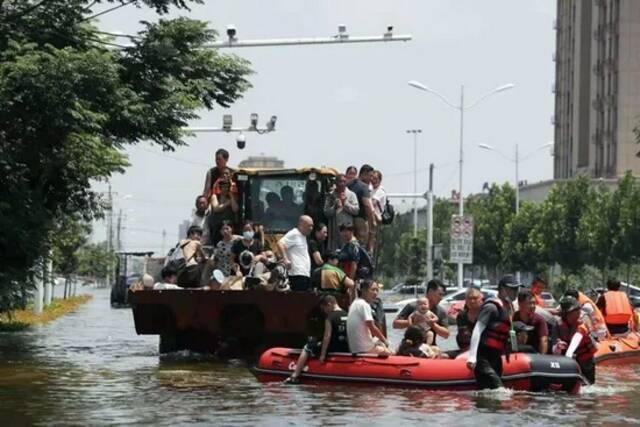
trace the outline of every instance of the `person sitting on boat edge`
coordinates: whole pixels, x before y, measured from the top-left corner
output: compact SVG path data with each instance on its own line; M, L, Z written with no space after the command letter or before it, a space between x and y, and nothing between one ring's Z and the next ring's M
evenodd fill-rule
M372 280L363 280L360 284L360 296L353 301L349 308L347 323L347 335L349 343L349 348L352 353L369 353L385 355L389 355L394 353L389 349L389 344L385 336L375 324L370 304L375 300L379 291L379 287L377 283Z
M482 307L472 334L467 364L468 369L473 370L478 388L483 389L487 388L495 389L503 386L502 378L502 355L511 353L512 347L512 341L515 337L511 338L512 327L511 320L513 313L512 303L516 300L520 285L513 275L506 275L499 281L498 290L498 297L487 300Z
M625 334L632 330L636 330L635 323L635 314L627 296L624 292L620 291L621 283L618 279L610 278L606 282L607 291L600 296L597 301L597 306L601 311L604 316L607 328L612 335L621 334Z
M337 291L347 293L351 302L355 297L355 282L345 274L338 266L338 262L339 256L337 252L333 252L326 255L326 262L319 268L314 271L311 277L311 284L314 289L325 291Z
M397 355L432 359L439 358L449 358L446 354L442 353L438 347L429 345L425 341L425 334L421 327L417 325L410 325L405 331L404 336L396 352Z
M433 322L431 326L436 335L446 339L449 337L448 322L448 317L446 312L439 304L443 297L446 291L446 286L438 279L432 279L428 282L425 295L429 301L429 305L431 309L437 316L438 320ZM416 303L409 303L400 311L394 320L392 325L394 329L406 329L409 325L408 317L416 310ZM434 337L434 346L437 340L436 337Z
M284 382L292 384L299 382L299 378L310 357L319 358L320 362L324 363L328 353L349 353L349 346L347 336L347 312L342 309L333 295L324 295L320 301L321 308L326 317L324 324L324 330L323 337L321 342L310 342L305 345L299 357L293 374Z
M529 338L526 343L535 348L538 353L545 354L548 352L548 347L549 333L547 324L543 317L536 313L536 302L533 293L527 289L523 289L518 295L518 309L513 316L513 321L520 321L527 325L532 326L532 330L529 334Z
M579 321L580 315L580 304L573 296L567 296L560 299L561 320L558 324L554 336L554 340L552 348L553 354L562 354L570 358L575 356L582 373L590 384L595 383L595 363L594 356L597 351L597 347L590 335L587 327Z

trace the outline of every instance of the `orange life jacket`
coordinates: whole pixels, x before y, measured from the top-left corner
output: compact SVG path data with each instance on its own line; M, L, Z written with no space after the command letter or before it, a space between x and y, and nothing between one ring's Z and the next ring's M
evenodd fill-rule
M545 303L541 296L538 294L533 294L533 295L536 305L544 308L545 306L546 308Z
M601 326L605 326L605 320L603 315L600 309L599 309L594 301L581 292L578 292L578 301L581 306L588 304L593 308L594 315L596 322L592 325L595 331Z
M578 332L582 334L582 339L575 352L576 360L580 363L588 362L592 359L597 350L589 334L588 328L584 324L580 323L574 331L564 320L561 320L558 325L558 339L559 339L569 344L574 334ZM567 351L564 349L563 354Z
M488 299L484 304L493 304L497 307L499 315L497 320L486 327L482 334L481 343L486 346L502 353L506 352L509 339L509 332L511 328L511 318L501 299Z
M616 325L627 325L632 318L634 312L626 294L621 291L614 291L610 290L604 293L605 305L605 314L604 319L607 324Z

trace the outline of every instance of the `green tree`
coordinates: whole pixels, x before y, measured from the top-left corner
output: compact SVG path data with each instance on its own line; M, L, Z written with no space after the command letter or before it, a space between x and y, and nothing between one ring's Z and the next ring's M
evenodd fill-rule
M554 185L541 206L540 220L534 229L532 237L539 246L542 257L541 262L550 265L557 263L571 273L575 273L586 264L588 255L580 246L578 240L578 231L581 219L593 202L593 192L589 190L589 180L585 177L579 177L564 183Z
M542 253L543 245L540 245L533 235L536 224L540 222L541 205L525 201L521 203L519 211L505 227L504 238L502 244L502 263L507 269L515 271L539 271L543 268L545 258Z
M100 243L88 243L81 247L78 252L78 265L77 272L79 275L88 276L98 279L104 279L112 272L111 270L115 264L116 260L115 252L107 250L106 242Z
M610 268L614 268L619 261L613 249L618 246L617 241L619 237L619 205L617 201L619 195L611 193L603 184L595 188L589 188L587 197L591 202L580 217L576 241L579 252L584 254L583 261L600 269L602 278L606 276Z
M247 77L250 73L248 62L232 55L224 55L202 47L215 39L216 33L203 22L182 17L143 23L145 27L131 38L131 46L119 49L93 25L94 6L106 3L153 8L159 15L168 12L171 7L185 9L191 1L175 0L94 1L84 0L59 0L39 1L15 0L0 2L0 162L2 181L0 187L0 253L3 257L3 268L0 272L1 295L14 295L13 288L28 286L32 267L48 251L51 232L70 215L87 221L100 214L100 197L91 191L91 182L104 180L127 167L127 159L120 149L143 140L155 142L168 151L185 144L183 127L196 117L198 108L228 107L250 87ZM4 298L0 310L8 308L11 297Z
M502 253L506 227L511 221L515 214L515 189L506 183L501 186L492 183L487 194L478 195L470 199L467 205L467 212L474 217L474 241L473 258L474 264L484 266L496 276L501 268L504 257Z
M617 190L613 193L613 202L618 212L617 218L618 222L617 227L617 235L613 247L613 251L617 260L622 264L626 264L626 279L630 279L631 264L636 263L640 260L640 184L637 179L628 171L619 181Z
M61 218L54 226L50 243L52 250L53 269L55 273L60 274L66 278L64 295L65 299L67 295L67 283L70 283L70 279L72 275L78 272L80 262L79 249L87 243L91 230L90 224L78 216L67 215Z

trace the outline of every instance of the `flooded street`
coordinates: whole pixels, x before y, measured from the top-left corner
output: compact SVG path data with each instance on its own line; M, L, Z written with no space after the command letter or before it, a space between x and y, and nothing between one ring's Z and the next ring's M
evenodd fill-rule
M0 417L3 425L36 424L137 424L172 425L189 423L224 425L327 425L344 424L367 425L397 425L426 422L450 425L528 424L541 425L569 425L589 423L614 425L639 423L640 409L640 366L599 368L597 386L585 388L579 396L548 394L514 393L506 391L474 393L449 393L379 387L369 388L334 385L320 386L286 386L278 383L265 385L258 383L242 361L221 362L197 355L181 353L159 358L157 336L136 336L130 309L110 309L108 290L94 290L94 299L77 311L46 326L22 333L0 333ZM394 333L391 341L396 343L399 337Z

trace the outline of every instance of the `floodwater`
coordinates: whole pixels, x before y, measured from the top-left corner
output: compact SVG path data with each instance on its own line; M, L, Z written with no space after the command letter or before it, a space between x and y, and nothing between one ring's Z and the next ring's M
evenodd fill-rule
M198 354L180 353L159 357L157 336L136 336L130 309L110 309L108 290L92 290L95 298L77 311L46 326L22 333L0 333L0 425L71 425L136 424L172 425L187 424L218 425L401 425L424 423L450 425L578 425L593 424L616 425L640 424L640 366L601 367L598 371L598 385L585 388L579 396L560 394L536 394L504 390L491 392L439 392L380 387L363 388L343 385L289 386L278 383L259 384L242 361L221 362ZM391 342L397 342L400 336L394 332Z

